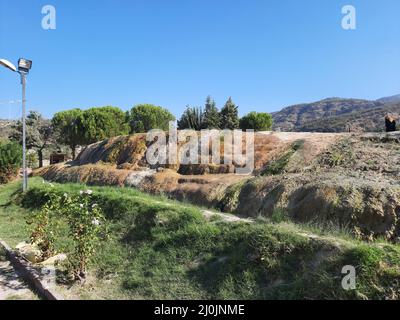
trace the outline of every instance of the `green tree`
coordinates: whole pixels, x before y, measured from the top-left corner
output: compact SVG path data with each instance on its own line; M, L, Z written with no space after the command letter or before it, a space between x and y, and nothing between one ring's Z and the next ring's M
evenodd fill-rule
M73 109L71 110L59 112L55 114L52 120L52 124L56 134L56 140L59 144L63 144L68 146L71 150L72 154L72 158L75 159L76 155L76 149L79 145L83 145L84 141L84 135L82 131L82 126L78 124L80 124L82 120L82 113L83 113L81 109Z
M178 121L178 129L180 130L187 129L200 130L204 128L204 113L203 113L201 108L197 107L193 107L187 106L186 109L179 120Z
M109 138L121 135L125 135L129 133L129 127L126 121L126 115L122 110L116 107L107 106L103 107L97 107L88 109L82 112L82 115L79 117L78 122L79 131L83 134L83 145L87 145Z
M175 117L166 109L159 106L148 104L140 104L133 107L130 112L128 112L126 116L130 126L131 133L141 133L146 132L152 129L160 129L166 131L169 129L169 121L175 121Z
M39 162L39 167L43 167L43 153L45 149L50 147L54 142L53 128L50 120L45 119L39 112L32 111L27 115L26 122L26 130L27 128L26 143L27 149L36 150ZM21 121L19 121L12 126L12 131L9 138L11 140L22 144L22 125Z
M0 142L0 185L8 182L18 173L18 169L20 168L22 160L22 149L20 145L15 142Z
M203 127L205 129L219 129L220 127L220 115L218 109L214 100L209 96L208 96L206 100L205 108L204 112Z
M246 115L240 119L240 129L244 130L249 129L253 129L256 131L266 131L271 129L272 128L273 120L271 115L267 113L263 113L251 112L250 113Z
M239 128L238 108L233 102L230 96L229 98L222 109L221 110L220 114L221 122L221 129L228 129L233 130Z

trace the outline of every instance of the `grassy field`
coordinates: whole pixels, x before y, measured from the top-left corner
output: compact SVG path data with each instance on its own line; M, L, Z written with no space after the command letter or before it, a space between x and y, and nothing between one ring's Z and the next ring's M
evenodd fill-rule
M274 223L264 220L253 223L237 222L228 223L216 218L206 222L200 208L159 197L150 196L129 188L91 187L97 202L106 212L109 239L99 242L96 256L90 268L90 275L85 285L61 286L67 297L93 299L302 299L400 299L400 246L381 242L367 244L360 241L321 232L311 234L311 230L286 222ZM0 237L13 245L28 238L25 220L33 210L37 210L46 200L45 190L41 178L30 179L30 191L23 196L19 190L19 183L13 183L0 187ZM342 289L342 268L345 264L355 266L357 273L357 289L348 291ZM54 184L54 189L61 193L74 193L86 187L76 184ZM56 243L58 251L70 252L70 244L65 236Z

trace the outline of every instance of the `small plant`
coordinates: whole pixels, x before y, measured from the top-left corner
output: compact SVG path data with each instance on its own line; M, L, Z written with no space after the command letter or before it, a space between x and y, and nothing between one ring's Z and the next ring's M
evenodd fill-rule
M96 243L99 241L100 232L105 220L103 213L99 206L93 202L91 190L80 191L79 196L70 196L65 193L63 197L64 212L66 213L70 230L70 235L74 243L74 257L69 259L71 263L75 277L81 280L85 277L88 263L95 252Z
M69 232L73 245L73 249L65 265L73 278L81 280L85 278L88 263L95 252L96 243L98 243L99 239L105 220L102 210L93 200L91 190L84 190L77 194L70 195L67 193L62 194L53 189L54 186L50 182L44 195L47 200L40 210L36 212L28 219L27 223L32 226L32 230L30 238L32 244L36 244L41 252L42 260L49 258L55 253L55 245L57 225L62 220L66 221L69 228Z
M34 212L32 216L27 219L27 224L32 226L30 238L32 244L36 244L41 252L41 259L45 260L50 257L51 257L54 252L54 241L55 243L54 229L56 220L52 217L60 211L60 198L58 194L51 189L46 192L46 196L49 199L39 211ZM50 188L54 185L49 184Z

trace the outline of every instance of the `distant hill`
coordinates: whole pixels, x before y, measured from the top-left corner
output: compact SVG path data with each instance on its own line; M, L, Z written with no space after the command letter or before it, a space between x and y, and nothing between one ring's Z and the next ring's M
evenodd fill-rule
M13 122L12 120L6 120L0 119L0 140L7 139L11 131L11 126Z
M287 107L278 112L272 113L274 121L274 129L284 131L315 132L339 132L356 131L379 132L385 129L384 120L385 114L396 114L400 115L400 94L394 96L382 98L375 101L356 99L328 98L317 102L300 104Z
M327 99L311 103L305 103L292 106L285 108L278 112L272 114L274 121L274 128L283 131L299 131L300 128L307 124L317 121L325 120L328 118L348 115L353 113L357 113L371 109L384 106L384 102L356 99L327 98ZM336 131L333 127L332 130L324 130L333 132Z
M345 132L349 131L354 132L381 132L385 130L385 124L384 119L387 114L400 114L400 103L396 104L391 104L379 106L377 107L332 117L324 118L317 120L307 122L302 125L297 127L295 131L308 132Z
M400 103L400 94L392 96L388 97L385 97L377 100L377 101L387 104Z

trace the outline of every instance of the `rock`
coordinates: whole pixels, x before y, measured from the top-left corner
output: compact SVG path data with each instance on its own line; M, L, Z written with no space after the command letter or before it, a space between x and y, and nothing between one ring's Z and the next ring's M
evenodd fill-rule
M41 252L37 245L35 245L29 244L25 242L20 242L16 247L18 253L24 258L30 262L35 263L39 262L41 259Z
M66 260L67 258L66 254L58 254L54 256L42 262L41 261L41 265L47 266L51 265L55 265L58 261L59 262Z
M136 187L140 187L141 184L143 180L147 177L154 175L156 171L155 170L147 169L147 170L131 172L127 177L125 183L126 186Z

